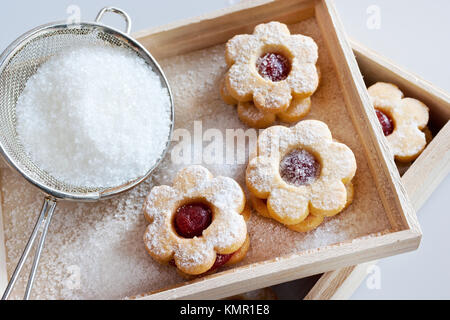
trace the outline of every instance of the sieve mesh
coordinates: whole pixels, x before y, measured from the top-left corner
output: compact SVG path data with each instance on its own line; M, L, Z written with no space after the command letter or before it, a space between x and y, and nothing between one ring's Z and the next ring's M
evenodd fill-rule
M138 179L131 181L124 181L122 185L111 188L107 188L100 186L93 188L72 185L58 180L34 164L26 153L17 136L16 127L16 116L15 109L16 103L28 80L36 72L40 65L52 57L75 46L92 45L108 43L113 46L119 46L131 50L146 61L160 76L163 85L169 89L165 79L159 68L146 51L121 33L99 25L83 23L78 25L69 26L65 25L54 25L43 28L34 32L19 43L1 65L0 84L0 143L6 156L19 170L26 178L46 189L53 189L59 192L74 194L79 198L90 193L103 192L113 194L124 191L134 185ZM147 175L151 172L153 168L149 168ZM48 190L43 190L51 194Z

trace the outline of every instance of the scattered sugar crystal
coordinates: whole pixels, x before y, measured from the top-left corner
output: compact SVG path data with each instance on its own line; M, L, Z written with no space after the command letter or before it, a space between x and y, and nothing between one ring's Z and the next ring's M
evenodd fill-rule
M129 50L105 45L94 45L70 49L46 61L29 80L17 103L16 109L18 137L32 160L42 169L61 181L74 185L90 187L108 187L118 185L143 175L154 165L164 150L170 130L170 100L167 90L162 87L159 77L144 60Z

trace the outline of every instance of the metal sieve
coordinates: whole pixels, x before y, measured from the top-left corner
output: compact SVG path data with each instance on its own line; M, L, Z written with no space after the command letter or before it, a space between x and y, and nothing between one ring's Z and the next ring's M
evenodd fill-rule
M29 298L44 242L57 200L90 201L96 201L112 197L118 194L129 190L145 180L162 160L170 144L174 120L174 111L172 94L167 80L161 68L149 52L141 45L130 37L131 21L128 15L122 10L112 7L106 7L99 12L94 23L79 23L75 24L59 23L47 24L36 28L23 35L11 44L0 57L0 151L7 163L33 185L42 190L46 195L40 214L22 255L3 295L2 300L7 299L10 294L39 233L40 237L35 253L25 293L24 300ZM143 59L160 78L163 87L167 88L170 97L172 122L168 139L164 151L153 166L148 168L146 175L130 181L125 181L121 184L113 187L98 186L93 188L73 185L60 181L34 164L26 153L17 136L16 127L16 103L28 80L37 70L41 64L56 55L75 46L90 45L104 45L105 43L130 50ZM122 32L113 28L100 24L102 17L107 12L112 12L121 15L126 21L126 31Z

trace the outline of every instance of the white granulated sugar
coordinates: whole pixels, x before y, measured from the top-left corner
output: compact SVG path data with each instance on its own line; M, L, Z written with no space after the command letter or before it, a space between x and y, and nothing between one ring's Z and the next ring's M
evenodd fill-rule
M59 180L78 186L95 187L105 187L118 185L143 175L154 165L164 150L170 130L170 100L167 90L162 87L159 77L143 59L127 49L115 47L95 45L69 49L45 62L29 80L17 103L16 109L18 137L32 160L41 168Z

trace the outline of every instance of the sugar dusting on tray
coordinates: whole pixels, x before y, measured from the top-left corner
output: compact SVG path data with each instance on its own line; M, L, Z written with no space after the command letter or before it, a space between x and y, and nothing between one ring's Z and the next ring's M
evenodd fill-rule
M140 294L182 284L186 280L173 268L162 265L151 258L146 251L142 238L148 223L142 215L141 209L146 196L154 185L171 184L174 176L185 164L175 164L167 156L151 177L128 193L100 203L81 203L61 202L51 224L31 298L48 299L113 299ZM239 265L247 265L311 250L361 237L370 237L384 231L390 226L360 142L347 112L345 101L332 60L315 19L311 18L289 27L292 33L300 33L313 37L319 47L319 65L322 72L321 84L313 97L313 107L306 119L320 119L328 124L335 138L349 146L355 154L359 169L353 181L355 188L355 197L351 206L339 215L328 219L318 228L307 233L295 232L272 220L253 214L247 224L252 244L246 257ZM194 121L201 121L204 133L209 129L219 129L224 135L227 129L247 129L238 119L235 108L231 108L223 102L218 93L218 86L227 66L224 60L224 44L164 59L160 61L171 84L176 108L175 128L186 129L193 138L195 129ZM12 273L25 245L34 223L35 216L29 214L42 204L42 195L12 170L0 170L0 182L5 232L8 274ZM215 176L220 175L232 177L244 186L246 160L241 164L204 164ZM12 298L21 299L26 285L25 277L21 277ZM181 138L172 144L172 151L185 138ZM235 153L247 155L246 151L238 149ZM32 261L28 261L25 272L29 269ZM192 151L195 145L191 139ZM205 146L211 142L205 141Z
M18 136L27 153L38 166L59 180L78 186L93 187L115 186L144 175L156 162L164 150L170 131L170 100L167 89L163 88L159 77L142 58L126 49L109 46L105 44L71 49L45 62L29 80L17 103L16 110Z

